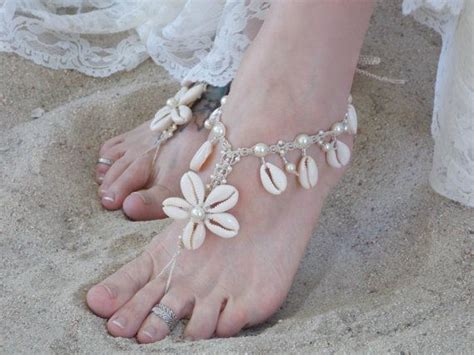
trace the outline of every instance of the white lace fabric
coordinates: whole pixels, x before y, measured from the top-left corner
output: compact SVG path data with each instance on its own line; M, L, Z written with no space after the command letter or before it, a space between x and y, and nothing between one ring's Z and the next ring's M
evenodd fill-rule
M133 69L149 57L162 66L176 79L182 82L193 81L203 81L216 86L224 86L234 78L244 52L259 29L269 7L269 1L255 0L0 0L0 51L16 53L41 65L55 69L73 69L94 77L104 77L120 71ZM473 47L473 0L466 4L461 0L404 0L403 10L438 31L443 37L443 45L438 72L433 118L433 134L435 141L435 149L431 184L439 193L470 206L474 206L474 123L473 107L474 65L469 49Z
M430 177L431 186L440 194L474 208L474 1L452 0L404 0L403 10L405 14L412 13L417 20L429 26L441 34L443 42L437 74L433 112L432 133L435 143L432 171Z
M218 86L224 86L231 81L237 70L242 54L252 41L252 26L262 22L269 4L262 0L99 0L0 0L0 51L16 53L37 63L53 69L73 69L94 77L104 77L123 70L131 70L151 56L155 62L161 65L178 81L203 81Z

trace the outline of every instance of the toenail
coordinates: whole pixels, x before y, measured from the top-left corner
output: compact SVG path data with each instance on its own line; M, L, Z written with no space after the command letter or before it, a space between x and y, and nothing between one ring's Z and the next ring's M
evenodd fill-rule
M133 195L137 195L143 202L146 205L151 204L151 200L147 197L148 196L144 194L139 192L134 192Z
M107 192L107 194L106 192L102 198L104 201L113 202L115 201L115 194L113 193Z
M115 287L111 287L106 285L98 285L103 288L104 288L109 295L110 298L115 299L117 296L116 288Z
M122 329L124 329L126 324L126 320L125 319L121 317L117 317L111 321L111 323Z
M142 334L149 338L151 340L155 339L157 333L155 328L151 326L147 326L142 332Z

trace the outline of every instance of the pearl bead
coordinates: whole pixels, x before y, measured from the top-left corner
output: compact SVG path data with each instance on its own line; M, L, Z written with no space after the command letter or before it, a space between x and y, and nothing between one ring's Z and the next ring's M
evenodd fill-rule
M285 170L289 173L294 173L296 170L296 165L292 163L286 163L285 166Z
M267 155L269 151L269 147L266 144L262 143L258 143L253 147L253 151L256 156L259 157L263 157Z
M338 121L331 126L331 130L335 132L336 134L340 134L344 132L344 125Z
M166 105L172 107L176 107L178 105L178 101L174 98L170 98L166 101Z
M333 146L329 143L327 142L322 145L322 150L326 152L330 151L332 147Z
M218 137L223 137L225 134L225 127L222 123L218 122L212 127L212 131L215 136Z
M212 129L213 125L211 121L209 119L204 122L204 127L209 130Z
M190 211L191 218L197 221L200 221L204 219L206 215L205 211L200 207L195 207Z
M223 96L220 101L221 106L223 106L227 101L227 95L225 96Z
M348 99L348 103L351 104L352 102L352 95L349 95Z
M307 148L310 144L310 138L308 135L304 134L301 134L296 137L296 141L299 146L303 148Z

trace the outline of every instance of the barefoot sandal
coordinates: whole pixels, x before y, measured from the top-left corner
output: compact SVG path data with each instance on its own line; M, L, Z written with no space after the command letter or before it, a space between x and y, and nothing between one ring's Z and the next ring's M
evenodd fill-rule
M191 83L188 85L184 85L173 97L168 99L165 106L158 110L150 124L151 131L160 132L151 150L155 150L154 156L151 163L154 165L157 158L160 146L174 136L175 132L179 126L185 125L191 121L193 116L191 108L197 100L201 98L202 94L207 90L207 83Z
M348 164L351 155L349 147L337 138L343 134L357 134L357 114L349 96L348 109L343 120L334 123L328 131L320 131L312 135L300 134L292 141L279 141L275 144L258 143L251 147L234 148L226 137L226 128L221 120L222 106L213 111L205 123L205 127L210 130L209 138L198 150L190 162L190 170L183 175L180 182L183 198L173 197L166 199L163 203L163 210L167 216L177 220L189 220L178 239L178 248L168 263L156 277L160 277L168 272L165 293L168 291L177 259L183 249L196 250L204 243L207 229L218 237L231 238L237 236L240 226L236 218L227 211L233 208L238 202L239 192L234 186L228 185L226 180L235 165L245 157L255 157L261 160L260 179L264 189L271 194L278 195L284 192L287 186L287 174L295 175L303 188L308 189L315 187L318 180L318 168L314 159L306 153L311 145L317 145L325 153L328 166L339 168ZM218 144L221 149L221 155L206 186L197 173L209 158L213 150ZM284 170L264 159L271 154L280 156L284 166ZM297 165L288 161L286 154L295 150L301 151L301 157ZM221 100L221 105L225 105L226 95Z

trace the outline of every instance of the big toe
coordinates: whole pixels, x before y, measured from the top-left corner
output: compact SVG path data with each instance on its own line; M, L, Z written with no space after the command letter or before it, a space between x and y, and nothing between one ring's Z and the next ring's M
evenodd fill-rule
M94 313L101 317L108 318L113 314L134 295L140 289L148 282L153 268L153 263L147 253L144 254L126 265L100 283L94 286L88 291L86 299L89 307Z
M162 185L155 185L150 188L138 191L133 193L126 198L123 204L123 211L130 219L140 221L165 218L166 216L163 211L162 206L162 202L173 194L171 190Z

